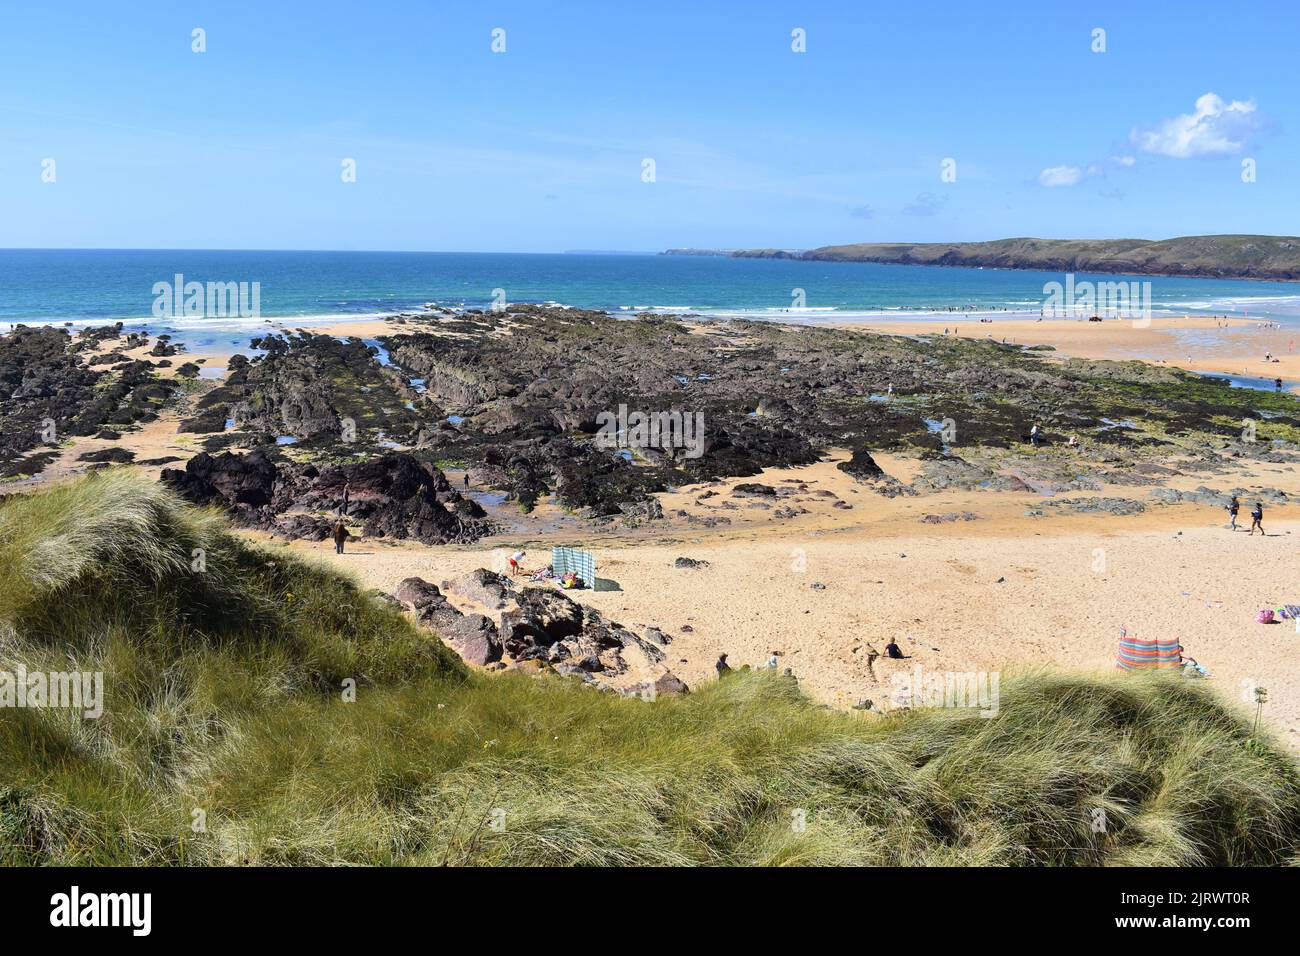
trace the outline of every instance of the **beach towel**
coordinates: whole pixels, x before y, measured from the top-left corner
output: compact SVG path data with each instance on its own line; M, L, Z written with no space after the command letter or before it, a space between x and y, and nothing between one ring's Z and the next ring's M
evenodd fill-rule
M1161 639L1142 638L1128 633L1125 627L1121 632L1116 667L1122 669L1135 669L1153 667L1164 668L1179 667L1181 663L1181 644L1177 638Z

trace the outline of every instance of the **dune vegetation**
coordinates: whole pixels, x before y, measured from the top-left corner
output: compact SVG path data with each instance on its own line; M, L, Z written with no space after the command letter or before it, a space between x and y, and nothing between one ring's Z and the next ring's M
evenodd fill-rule
M408 864L649 864L1144 865L1274 864L1295 861L1300 837L1300 778L1290 757L1208 687L1169 676L1025 674L1003 677L998 715L940 709L842 713L818 706L776 673L740 673L680 697L646 701L602 693L550 674L476 673L395 605L335 572L239 537L216 515L184 504L166 490L118 469L0 503L0 671L100 671L105 709L97 720L71 709L0 707L0 862L21 865Z

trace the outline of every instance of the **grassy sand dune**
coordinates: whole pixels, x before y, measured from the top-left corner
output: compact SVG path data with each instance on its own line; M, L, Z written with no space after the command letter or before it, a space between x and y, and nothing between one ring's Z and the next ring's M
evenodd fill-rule
M438 640L344 575L282 552L265 551L227 532L220 520L120 471L0 502L0 671L103 671L106 701L99 720L60 709L0 708L0 860L12 864L1268 864L1294 860L1300 835L1300 782L1290 758L1218 702L1209 689L1171 677L1072 676L1036 671L1002 679L998 715L987 719L970 710L918 709L884 716L830 711L811 702L792 681L773 674L741 673L681 698L650 702L604 694L556 677L469 672Z

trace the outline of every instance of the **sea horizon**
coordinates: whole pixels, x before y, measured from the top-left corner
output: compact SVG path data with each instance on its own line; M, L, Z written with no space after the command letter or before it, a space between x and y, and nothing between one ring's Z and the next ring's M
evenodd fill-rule
M327 323L438 309L486 309L498 302L563 305L624 315L689 313L708 318L744 318L809 324L998 318L1080 317L1084 310L1052 311L1044 289L1073 275L1073 282L1139 283L1148 286L1151 316L1222 315L1300 325L1300 290L1282 281L931 266L599 252L526 253L153 249L0 249L0 329L20 324L91 327L115 324L184 330L231 331L284 322ZM231 316L155 314L156 283L173 283L178 275L186 282L257 284L257 313Z

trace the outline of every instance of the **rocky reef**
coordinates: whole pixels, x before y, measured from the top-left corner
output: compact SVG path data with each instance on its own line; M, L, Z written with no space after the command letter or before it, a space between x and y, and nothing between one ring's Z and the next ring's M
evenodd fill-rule
M319 468L311 464L300 464L273 452L256 450L246 455L202 453L188 461L184 470L164 469L159 478L191 503L224 507L239 526L265 530L288 537L322 540L328 537L334 521L343 516L350 524L362 524L365 535L417 540L425 544L470 543L494 529L481 507L452 488L441 470L406 454L392 453L362 462Z
M64 329L18 326L14 332L0 337L0 478L37 474L57 455L61 442L70 437L94 436L102 432L112 435L153 420L178 389L176 383L158 377L151 363L122 356L120 349L86 358L87 350L118 345L120 326L87 330L75 338ZM126 345L139 344L138 336Z
M370 340L309 333L257 337L251 357L233 356L223 381L157 377L154 365L120 355L148 341L112 328L72 338L60 330L24 330L0 340L6 466L40 470L38 423L51 416L62 434L101 434L147 421L173 394L187 397L181 432L202 436L203 455L164 478L192 498L229 507L241 522L287 534L319 535L340 479L382 484L368 469L390 477L398 490L376 515L354 514L377 534L433 541L471 540L483 530L477 504L450 491L444 469L456 469L457 480L530 512L544 498L581 519L633 526L661 518L660 492L814 462L833 447L850 450L842 469L875 493L892 496L958 489L1057 492L1097 491L1107 484L1161 484L1188 461L1210 474L1236 459L1294 462L1300 442L1300 402L1290 394L1230 387L1226 381L1136 362L1061 360L1044 351L953 335L907 336L737 320L704 322L685 316L620 316L559 306L517 305L501 311L441 312L392 320L392 334ZM882 453L918 461L920 470L905 483L889 476L875 460ZM794 517L799 511L776 501L775 518ZM1039 425L1039 445L1027 442L1032 426ZM99 464L127 459L105 451Z

